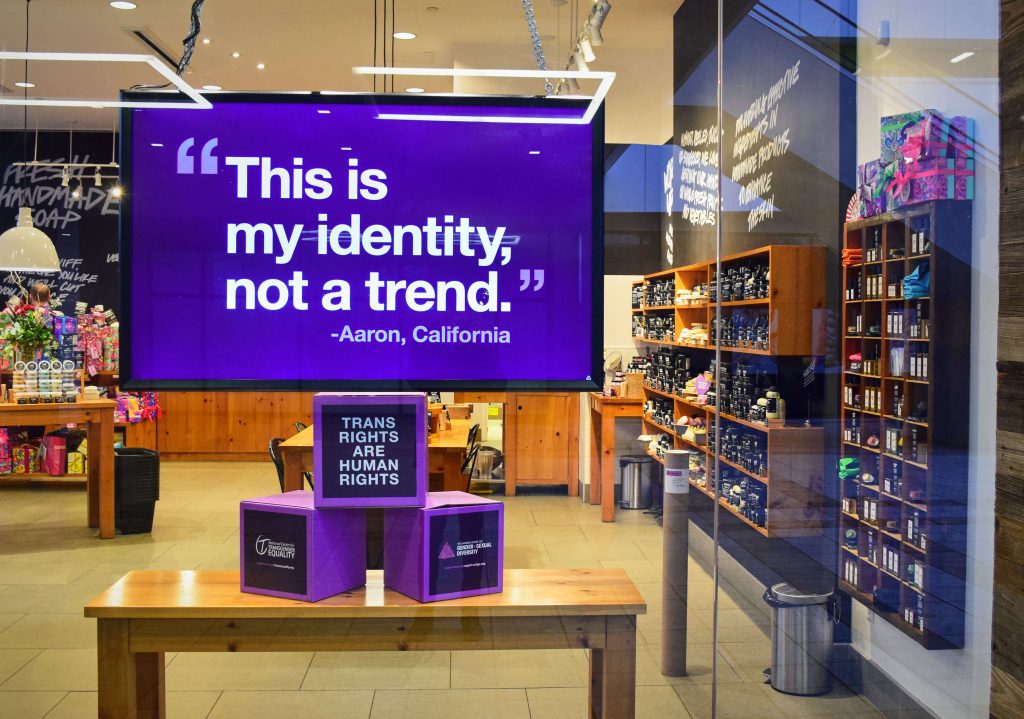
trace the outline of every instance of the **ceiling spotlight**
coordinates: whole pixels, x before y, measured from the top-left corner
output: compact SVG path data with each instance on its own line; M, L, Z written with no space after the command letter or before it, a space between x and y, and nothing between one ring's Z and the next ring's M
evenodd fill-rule
M566 89L571 94L579 92L580 86L576 78L569 77L564 80ZM568 64L566 69L570 71L576 71L577 67L574 56L570 56Z
M231 56L234 58L239 58L241 55L241 53L237 51L233 52L232 52Z
M325 114L323 115L331 114L331 111L326 109L318 109L317 112L319 114Z
M404 90L408 93L423 93L425 89L418 87L409 87Z
M118 199L122 197L123 193L123 190L121 186L115 184L110 190L110 195L114 198Z
M259 63L255 66L258 70L262 70L265 69L265 64L263 63Z
M209 85L203 85L202 88L203 90L212 91L218 91L222 90L222 86L216 85L211 84Z
M587 63L592 62L596 59L590 40L589 35L585 32L581 35L578 47L582 52L584 58Z
M212 42L211 41L208 37L202 39L202 44L207 45L208 45Z
M111 7L116 9L123 10L132 10L137 8L137 3L125 0L115 0L109 3Z
M975 55L975 51L966 51L950 59L950 63L956 64L961 62ZM19 82L14 84L21 86Z
M348 146L344 146L340 148L343 151L351 151L352 149L352 148Z
M582 72L588 72L590 69L579 45L577 45L572 55L574 63L577 69Z
M592 9L585 26L593 46L600 46L604 41L601 32L601 28L611 8L611 4L606 0L598 0Z
M69 187L71 177L69 168L65 167L62 171L61 178L61 187Z
M158 148L160 148L164 147L163 143L151 143L151 147Z
M35 83L27 82L16 82L13 84L17 87L27 89L36 87Z
M530 155L539 155L541 154L539 150L531 150L527 153Z
M426 9L429 12L435 12L439 10L440 9L436 6L427 6Z
M414 33L408 32L403 32L399 31L393 33L393 38L400 40L411 40L417 37Z
M93 178L94 185L97 187L102 187L102 177L99 168L96 168Z
M71 196L74 199L80 199L83 193L83 189L81 181L80 181L77 187L72 191Z

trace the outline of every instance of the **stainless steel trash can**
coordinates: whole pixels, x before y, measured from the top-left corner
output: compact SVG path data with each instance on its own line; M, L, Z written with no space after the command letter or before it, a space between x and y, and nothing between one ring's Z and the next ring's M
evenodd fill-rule
M772 609L772 624L770 681L773 688L784 693L798 695L818 695L830 692L832 688L831 660L833 641L833 623L827 609L832 593L814 594L801 592L788 583L780 583L765 592L764 599Z
M625 455L620 458L621 499L620 506L625 509L648 509L651 505L651 481L649 475L649 468L654 461L646 455Z

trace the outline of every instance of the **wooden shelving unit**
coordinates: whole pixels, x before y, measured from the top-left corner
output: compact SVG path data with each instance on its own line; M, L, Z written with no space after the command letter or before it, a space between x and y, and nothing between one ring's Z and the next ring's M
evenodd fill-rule
M749 356L768 358L792 356L799 357L822 354L824 342L824 249L819 247L773 245L722 258L722 266L726 272L738 263L759 259L769 270L768 297L722 301L722 314L729 317L763 315L767 326L767 348L748 345L722 346L724 362ZM733 425L765 434L768 459L764 477L720 457L722 469L741 474L765 486L766 521L763 527L751 521L724 498L719 499L723 508L760 535L797 536L820 532L824 519L819 495L823 469L824 433L820 427L791 426L766 427L722 412L722 428ZM638 342L655 347L678 348L692 354L700 370L708 369L716 346L711 341L701 344L679 341L679 332L697 322L709 328L718 308L709 296L696 296L685 304L639 308L642 314L674 312L674 337L670 340L634 336ZM718 267L712 261L666 270L646 276L639 284L673 278L677 292L712 285ZM644 417L645 432L671 435L674 448L698 452L706 458L706 487L691 479L691 485L700 493L714 500L714 452L706 446L690 443L673 427L668 427ZM645 401L654 398L673 401L673 418L703 416L707 426L714 422L717 409L644 384Z
M840 587L929 650L964 647L967 501L968 482L971 304L971 208L968 202L935 202L845 225L844 247L858 249L873 260L844 267L842 456L859 459L860 473L856 479L843 479L842 497L856 499L858 514L840 514ZM930 267L930 295L919 299L904 299L901 280L924 262ZM925 357L926 376L914 378L906 357L913 353ZM930 245L926 252L913 252L914 235L923 230ZM866 295L869 278L881 275L881 297ZM923 565L923 582L912 581L907 569L911 563ZM896 571L883 560L883 547L899 558ZM866 396L877 389L879 401L866 412ZM903 366L896 366L891 350L903 348ZM851 356L861 355L862 371L851 371ZM874 519L865 517L864 503L875 506ZM848 530L856 532L854 546L846 546ZM863 363L877 358L877 366L866 372ZM846 580L852 567L856 568L856 584Z

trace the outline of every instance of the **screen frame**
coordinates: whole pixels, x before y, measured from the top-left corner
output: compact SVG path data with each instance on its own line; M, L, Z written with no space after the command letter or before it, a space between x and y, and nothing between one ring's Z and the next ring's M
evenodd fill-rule
M378 380L316 379L151 379L136 377L131 367L132 327L132 178L133 108L121 108L119 139L122 181L126 189L120 203L119 222L119 251L122 329L119 373L121 386L127 390L337 391L342 390L413 391L437 391L466 390L489 391L512 390L544 391L551 390L591 391L603 388L604 258L604 107L602 103L590 124L592 161L591 309L592 324L589 380L525 380L513 378L501 380L447 379L424 380L382 379ZM537 96L475 96L401 95L294 93L243 93L217 92L212 103L354 104L481 107L494 108L579 108L582 114L590 100ZM122 92L122 98L137 101L158 101L163 93Z

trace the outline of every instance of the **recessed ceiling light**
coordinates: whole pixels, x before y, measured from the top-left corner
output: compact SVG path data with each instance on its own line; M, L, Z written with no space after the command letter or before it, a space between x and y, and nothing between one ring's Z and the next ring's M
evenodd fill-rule
M352 148L348 146L344 146L340 148L343 151L351 151L352 149Z
M164 147L163 143L151 143L151 147L158 148Z
M950 62L955 64L967 59L975 55L975 51L966 51L952 58L951 58Z
M426 9L429 12L435 12L439 10L440 9L436 6L427 6Z
M393 32L393 38L400 40L411 40L416 38L416 34L409 32L398 32Z
M259 63L255 66L258 70L262 70L265 69L265 64L263 63Z
M235 58L239 58L241 54L239 54L241 53L236 51L232 53L232 57Z
M530 150L528 154L533 155L537 155L541 154L539 150Z
M319 114L331 114L331 111L326 109L318 109L317 112Z
M425 89L418 87L410 87L405 89L406 92L411 93L423 93Z
M211 43L211 41L208 37L202 39L202 44L207 45Z
M222 90L222 86L211 84L207 85L203 85L202 88L203 90L212 91L218 91Z
M20 88L34 88L36 84L29 82L15 82L14 85Z
M109 3L111 7L116 9L123 10L132 10L137 8L137 4L134 2L130 2L126 0L115 0Z

